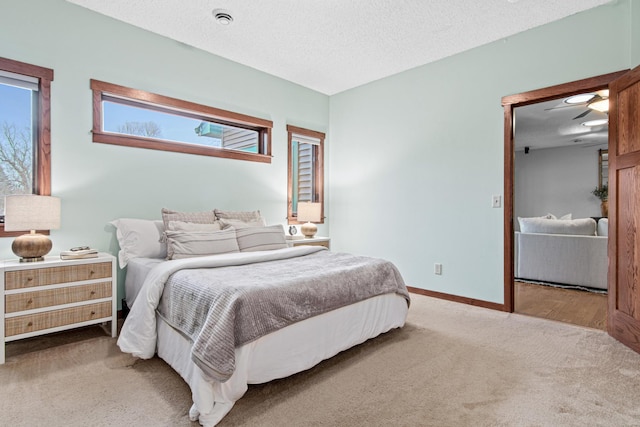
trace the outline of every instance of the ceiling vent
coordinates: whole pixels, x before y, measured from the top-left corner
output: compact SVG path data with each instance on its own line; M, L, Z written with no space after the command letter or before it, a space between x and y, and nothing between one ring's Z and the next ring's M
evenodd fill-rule
M228 11L220 9L217 9L212 12L217 23L221 25L226 26L230 25L233 21L233 19L232 15Z

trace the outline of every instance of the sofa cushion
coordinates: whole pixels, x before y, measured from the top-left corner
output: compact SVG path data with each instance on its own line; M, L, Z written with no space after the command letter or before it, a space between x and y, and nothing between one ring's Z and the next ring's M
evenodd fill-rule
M591 236L596 234L596 223L594 219L590 218L586 218L570 220L562 220L542 218L519 218L518 219L520 227L520 231L524 233L537 233L554 234L577 235L587 235Z
M600 236L608 236L608 218L602 218L598 221L597 228L597 235Z

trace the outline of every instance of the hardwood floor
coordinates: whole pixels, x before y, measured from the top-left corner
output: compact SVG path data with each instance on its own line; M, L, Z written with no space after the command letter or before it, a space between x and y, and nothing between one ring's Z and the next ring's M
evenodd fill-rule
M524 314L598 329L606 330L607 303L607 295L575 290L557 288L541 285L532 284L515 281L515 313Z

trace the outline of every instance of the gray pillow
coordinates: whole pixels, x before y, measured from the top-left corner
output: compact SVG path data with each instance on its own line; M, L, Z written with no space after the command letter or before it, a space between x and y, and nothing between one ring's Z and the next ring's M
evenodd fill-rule
M218 220L213 223L196 223L181 221L169 221L168 224L167 231L188 231L211 232L218 231L222 229L222 225Z
M265 225L264 220L254 220L246 221L235 219L221 219L217 222L219 222L224 230L229 227L237 228L236 229L251 227L264 227Z
M567 235L588 235L592 236L596 234L596 223L594 219L590 218L586 218L570 220L563 220L540 218L519 218L520 231L524 233L564 234Z
M173 211L162 207L161 212L165 230L169 230L169 221L176 221L192 223L207 224L213 224L216 220L215 215L213 211L195 212L185 212ZM161 238L161 242L166 242L166 234L163 234Z
M198 223L202 224L209 223L209 224L213 223L217 220L213 211L195 212L182 212L174 211L164 208L162 208L161 212L165 228L168 229L168 221L179 221L193 223Z
M279 224L265 227L249 227L236 230L236 235L239 249L241 252L260 251L280 249L288 247L285 237L283 226Z
M259 210L253 211L223 211L218 209L214 209L216 219L233 220L237 220L248 223L255 222L260 222L262 226L266 226L266 222L262 216Z
M229 253L239 252L235 229L231 228L225 230L212 232L208 231L166 231L167 251L167 259L179 259Z

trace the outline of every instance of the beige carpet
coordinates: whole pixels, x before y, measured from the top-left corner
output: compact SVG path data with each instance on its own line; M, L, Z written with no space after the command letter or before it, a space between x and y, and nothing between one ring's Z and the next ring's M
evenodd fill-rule
M252 386L219 426L603 426L640 426L640 356L600 331L514 314L508 314L412 294L413 300L407 325L337 356L309 371L264 385ZM0 426L196 426L186 418L191 401L188 386L160 359L136 362L119 352L113 339L104 336L98 327L8 344L8 362L0 368Z

